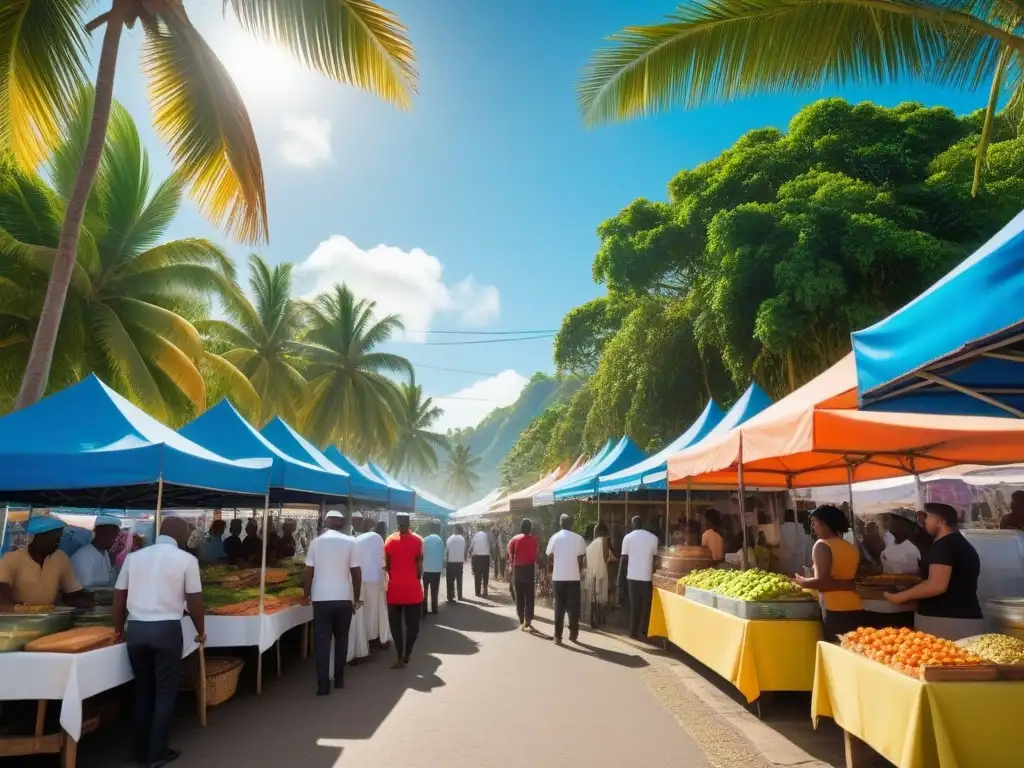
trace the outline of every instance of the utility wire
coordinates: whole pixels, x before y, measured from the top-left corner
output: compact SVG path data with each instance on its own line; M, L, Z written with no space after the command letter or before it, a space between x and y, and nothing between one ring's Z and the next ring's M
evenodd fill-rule
M527 341L553 338L554 334L547 334L531 336L525 336L514 338L505 338L483 339L462 341L440 342L424 342L418 346L442 346L465 345L472 345ZM401 343L415 343L402 341Z
M485 372L462 369L458 369L413 363L413 367L417 369L423 369L455 373L460 373L470 375L493 377L501 375L501 373L493 372Z
M416 333L450 335L498 336L526 335L531 334L556 334L558 329L525 330L517 331L465 331L443 330L406 330L410 333Z

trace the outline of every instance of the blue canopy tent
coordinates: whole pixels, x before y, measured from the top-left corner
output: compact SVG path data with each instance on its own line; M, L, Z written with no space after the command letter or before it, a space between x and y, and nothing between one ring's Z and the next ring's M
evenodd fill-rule
M331 473L309 463L294 459L262 435L245 420L226 399L222 401L182 428L179 433L197 443L228 457L257 457L270 460L270 501L277 504L292 503L308 504L343 499L348 495L348 477Z
M414 507L415 492L410 488L402 484L375 463L371 461L366 465L366 469L380 480L389 489L387 508L392 510L413 512Z
M386 505L388 498L389 487L368 470L355 463L334 446L330 445L325 449L324 454L329 461L349 474L351 491L353 498L368 502Z
M684 433L654 455L636 464L616 472L600 475L597 489L601 493L615 493L625 491L635 491L640 489L663 490L667 489L667 457L700 441L720 422L725 412L713 401L709 401L704 410L698 418Z
M700 441L696 441L691 445L696 446L705 440L709 440L716 436L730 431L760 413L772 404L772 400L756 383L752 383L715 426Z
M158 509L162 507L212 507L233 502L249 504L267 492L271 463L253 454L224 457L162 425L101 382L92 374L80 382L0 420L0 501L54 507Z
M291 458L310 464L328 473L344 479L346 484L347 495L351 497L351 479L349 473L331 462L326 456L299 434L289 425L279 417L275 417L260 430L262 435Z
M863 409L925 413L1024 417L1024 283L1024 215L1023 211L969 258L917 298L887 318L852 335L857 372L860 404Z
M424 490L414 486L415 495L414 504L414 513L442 520L447 520L451 514L455 513L455 507Z
M561 482L554 487L553 492L555 500L563 500L588 497L597 495L599 477L603 474L611 474L636 464L647 457L646 453L635 444L629 436L625 436L598 461L594 463L583 473L567 482Z
M553 504L555 500L555 490L568 484L586 475L590 469L603 460L606 455L615 447L616 443L613 439L608 439L599 451L585 463L562 478L552 486L534 495L532 502L533 507L539 507Z

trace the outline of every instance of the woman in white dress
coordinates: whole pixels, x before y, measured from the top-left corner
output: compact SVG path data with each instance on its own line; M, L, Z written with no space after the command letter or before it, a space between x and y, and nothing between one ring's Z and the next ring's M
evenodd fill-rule
M603 625L606 617L609 590L608 563L616 560L611 548L609 531L605 523L598 523L595 529L593 541L588 545L586 552L586 570L584 588L583 608L589 615L589 622L592 628L596 629Z

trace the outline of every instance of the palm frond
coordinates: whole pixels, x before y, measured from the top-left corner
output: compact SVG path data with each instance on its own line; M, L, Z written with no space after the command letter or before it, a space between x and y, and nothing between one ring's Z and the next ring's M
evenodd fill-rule
M11 151L20 165L27 170L37 169L60 136L66 106L73 102L85 78L83 68L88 42L80 19L92 0L5 0L0 5L0 153Z
M206 383L195 362L179 347L163 337L144 328L133 327L132 336L141 354L166 376L188 399L195 407L201 410L207 406Z
M156 132L168 146L178 172L189 183L190 194L206 217L242 242L265 242L268 238L266 198L260 155L249 117L241 98L226 69L187 18L179 5L160 15L160 25L147 26L143 57L149 80Z
M991 38L1013 38L1001 29L945 3L922 3L909 0L695 0L678 8L662 25L630 27L609 38L610 45L598 51L587 65L578 88L579 103L586 123L592 125L627 119L679 106L690 108L758 93L804 92L830 85L844 86L889 83L905 76L922 79L944 68L946 81L960 81L988 55Z
M241 329L229 322L223 320L209 319L195 323L196 328L202 335L216 338L230 344L235 348L254 351L259 344Z
M167 415L162 395L133 339L128 333L115 313L102 303L97 302L89 305L88 313L94 339L101 349L106 365L116 376L115 388L145 408L150 414L159 419L165 419Z
M202 365L208 369L225 391L226 395L247 419L256 420L260 411L262 403L258 394L247 377L230 362L221 356L205 353L202 359Z
M414 49L407 37L407 31L394 13L366 0L226 0L225 5L230 6L242 27L261 40L283 47L304 65L338 81L369 91L400 108L409 109L417 86Z
M178 348L192 359L198 361L203 355L203 344L198 330L187 320L176 313L153 304L128 296L115 296L107 299L106 304L113 309L125 325L142 327L157 335Z

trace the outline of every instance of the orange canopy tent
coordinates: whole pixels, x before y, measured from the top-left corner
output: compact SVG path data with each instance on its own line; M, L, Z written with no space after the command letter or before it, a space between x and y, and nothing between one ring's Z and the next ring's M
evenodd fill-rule
M507 495L491 504L486 516L498 516L522 509L532 508L533 495L547 490L563 477L577 469L583 462L585 457L581 455L570 465L565 463L541 478L533 484L519 491Z
M858 411L856 407L856 373L852 353L827 371L732 431L668 458L668 475L671 487L718 485L776 488L827 486L920 473L967 463L989 465L1014 463L1024 459L1024 421L987 417L970 417Z

